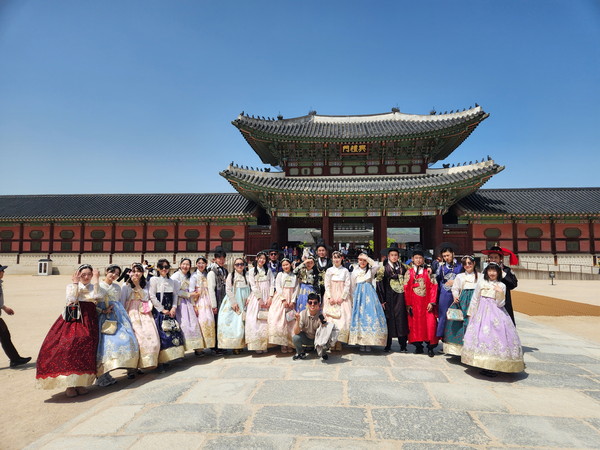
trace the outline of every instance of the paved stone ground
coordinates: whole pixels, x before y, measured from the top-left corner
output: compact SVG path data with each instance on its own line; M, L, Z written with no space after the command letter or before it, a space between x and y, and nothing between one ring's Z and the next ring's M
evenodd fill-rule
M393 449L600 448L600 344L579 339L532 322L522 315L517 315L518 328L524 347L527 368L525 374L502 374L493 380L481 376L478 370L464 366L456 359L440 355L430 359L427 355L337 352L325 363L315 357L302 361L292 361L289 355L278 354L196 358L190 355L165 374L151 373L142 376L128 388L108 395L105 401L85 414L63 425L28 448L57 449L73 448L100 449L204 448L213 449L263 448L268 449Z

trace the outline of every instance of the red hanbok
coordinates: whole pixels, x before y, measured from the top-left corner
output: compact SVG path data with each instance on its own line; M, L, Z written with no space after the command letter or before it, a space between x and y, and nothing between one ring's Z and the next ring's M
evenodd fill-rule
M437 309L436 305L431 312L426 311L429 303L436 303L437 291L437 285L431 279L426 269L420 268L418 275L412 265L407 275L408 275L404 294L407 307L412 307L412 314L408 314L408 322L409 330L408 341L412 343L424 341L432 345L437 345L439 339L436 335L437 321Z
M80 284L77 294L68 292L67 298L78 299L81 310L81 320L74 322L67 322L60 316L51 327L42 345L37 361L37 386L44 389L92 386L96 378L96 354L99 337L99 327L95 301L95 297L103 294L94 294L92 284L84 286ZM73 287L69 286L68 290L73 291Z

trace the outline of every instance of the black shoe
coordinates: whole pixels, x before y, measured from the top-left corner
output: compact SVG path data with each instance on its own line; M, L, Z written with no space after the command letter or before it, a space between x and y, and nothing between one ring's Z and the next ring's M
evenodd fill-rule
M434 357L434 350L432 349L428 349L428 356L430 357Z
M29 357L20 357L19 359L10 362L10 366L11 368L26 364L33 358Z
M385 347L383 351L383 352L388 353L392 352L391 351L391 348L389 347Z
M307 356L305 352L303 352L299 354L295 354L292 358L294 360L302 359L302 360L306 359Z
M423 347L416 347L415 352L413 353L418 354L424 354L424 350Z
M329 355L327 353L323 353L322 356L322 360L326 361L327 359L328 361Z
M403 353L408 353L408 351L406 346L403 346L400 348L400 352Z

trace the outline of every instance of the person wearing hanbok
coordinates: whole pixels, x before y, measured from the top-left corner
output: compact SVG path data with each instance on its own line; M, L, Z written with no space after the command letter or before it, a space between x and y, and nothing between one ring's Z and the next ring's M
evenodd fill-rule
M501 281L502 269L497 263L491 263L483 270L483 279L477 284L468 310L469 324L465 333L461 357L461 362L465 364L483 369L481 374L492 377L496 376L497 372L516 373L523 371L525 367L521 343L516 328L504 306L506 297L506 285Z
M446 322L446 316L447 310L454 301L453 295L451 290L455 279L462 269L462 265L455 260L453 247L447 246L443 246L440 253L443 261L434 272L438 287L438 299L437 297L438 317L437 336L443 339Z
M405 298L408 311L408 318L409 332L408 339L415 347L415 354L424 354L423 343L424 341L427 345L429 357L433 357L435 348L439 341L437 334L437 314L436 307L437 285L424 264L424 253L420 250L414 250L412 258L412 263L406 278L405 291Z
M128 314L120 300L121 296L121 288L115 281L121 274L121 268L117 265L109 265L106 270L106 277L98 284L106 293L105 299L99 301L97 307L100 332L97 354L97 373L98 379L96 383L100 386L108 386L116 382L109 372L115 369L136 369L138 365L139 353L139 346ZM108 333L103 333L103 325L108 321L116 321L116 327Z
M323 299L325 292L325 275L327 270L333 266L332 258L329 258L329 248L326 243L321 239L317 244L315 250L317 257L316 256L315 267L318 273L317 282L318 288L317 292L321 297ZM321 303L324 304L323 300Z
M152 311L153 307L147 288L147 281L144 275L144 269L142 265L138 263L134 263L129 274L129 278L121 289L121 301L130 318L133 330L138 343L139 349L138 370L128 370L128 378L134 378L137 373L141 373L140 369L152 369L157 367L160 348L160 339Z
M385 252L387 255L377 272L376 281L376 290L385 313L388 333L387 340L384 352L391 352L392 338L396 337L400 346L400 352L407 352L408 323L404 289L404 279L409 267L399 261L400 250L397 243L394 242Z
M88 264L82 264L74 274L72 278L73 283L66 287L66 304L80 307L80 317L74 321L67 321L61 315L55 322L50 329L41 347L36 364L36 380L37 387L44 389L66 388L66 397L73 397L88 393L86 386L92 385L96 378L96 356L99 332L96 305L106 294L98 285L99 273Z
M465 256L461 259L462 271L455 277L452 287L453 302L448 309L457 309L462 312L463 320L446 320L443 338L443 350L446 355L460 356L462 351L464 334L468 326L469 320L467 314L475 288L479 280L479 275L475 267L475 260L474 256Z
M189 289L191 276L191 261L188 257L180 260L179 270L170 278L179 282L179 288L176 313L176 318L180 326L184 341L184 347L186 351L193 350L197 355L204 347L204 342L196 313L194 307L194 302L190 297Z
M214 315L215 333L215 344L212 350L215 355L222 355L224 352L219 348L218 335L218 326L219 319L218 312L226 293L226 279L228 275L228 271L225 266L226 256L226 250L221 246L216 246L214 253L214 263L209 267L207 275L208 290Z
M272 300L268 315L268 344L280 345L283 353L293 352L291 348L293 344L292 340L295 321L295 304L298 292L297 276L293 274L291 261L285 257L281 262L282 266L282 272L278 273L275 282L275 293Z
M371 352L371 346L385 346L387 343L387 326L385 314L376 291L372 283L380 264L372 260L366 253L361 253L358 257L358 266L351 274L352 290L353 294L352 299L352 310L348 344L360 346L360 351Z
M348 343L350 324L352 312L352 300L350 296L351 281L349 271L342 265L343 255L338 251L333 251L332 256L333 266L327 269L325 276L325 291L323 305L323 314L336 325L339 331L337 349L340 350L342 343Z
M183 336L175 319L176 315L176 307L177 295L179 292L179 282L169 277L170 264L168 260L164 259L160 259L157 264L159 276L150 278L149 289L149 295L154 307L153 313L160 340L160 349L158 362L163 365L160 368L161 372L164 371L168 362L184 358Z
M293 272L298 277L299 289L296 305L296 312L302 312L306 307L307 301L309 293L318 293L319 288L318 283L319 273L315 266L315 262L314 257L310 255L306 255L303 262L296 267Z
M215 315L208 289L207 270L208 263L207 259L203 257L199 257L196 261L196 267L197 269L191 277L189 286L190 298L193 302L195 312L199 325L203 342L200 347L203 348L214 348L216 339L216 333L214 315ZM195 351L196 356L202 356L205 354L200 351Z
M519 261L518 256L508 249L496 246L492 246L490 249L482 250L481 253L488 256L488 263L495 263L499 265L502 270L500 280L506 287L506 295L504 307L511 318L512 322L516 325L513 309L511 291L518 287L518 279L512 269L504 264L504 259L507 255L511 265L516 265Z
M245 345L244 311L246 302L250 294L250 286L248 282L247 271L245 263L242 258L236 258L234 262L234 271L229 274L226 280L226 294L221 304L219 311L219 324L217 333L219 345L221 349L232 349L234 354L239 354Z
M257 254L253 267L248 272L248 280L251 288L251 292L246 302L247 306L245 328L245 338L248 350L253 351L257 354L261 354L267 351L268 347L268 325L267 321L268 311L271 304L274 293L274 277L267 265L267 255L264 251Z

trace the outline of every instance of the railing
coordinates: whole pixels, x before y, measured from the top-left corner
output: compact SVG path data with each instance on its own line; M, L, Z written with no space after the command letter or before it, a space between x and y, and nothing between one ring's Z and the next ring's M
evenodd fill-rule
M558 265L542 263L521 261L521 263L515 268L520 268L529 270L542 271L551 272L549 271L560 272L576 273L589 274L597 274L600 269L600 267L596 266L592 266L571 264L558 264Z

